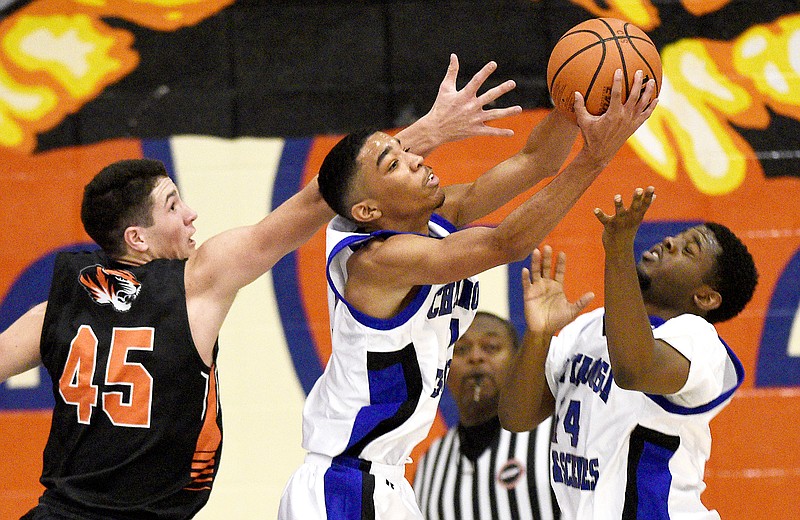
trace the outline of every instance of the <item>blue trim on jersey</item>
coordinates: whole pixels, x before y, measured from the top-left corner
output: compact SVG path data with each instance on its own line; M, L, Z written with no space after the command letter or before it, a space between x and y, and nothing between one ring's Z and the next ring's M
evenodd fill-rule
M668 499L672 480L672 476L669 467L669 462L675 452L663 447L649 443L645 443L636 473L636 482L638 497L636 520L666 520L670 518L668 510Z
M431 215L429 220L434 223L442 227L450 233L454 233L459 229L452 223L444 217L435 213Z
M370 404L360 409L355 419L350 439L348 443L348 448L368 435L383 421L392 417L396 414L402 405L408 398L408 389L405 384L402 365L398 363L380 370L368 370L367 376L370 395Z
M718 406L730 398L735 391L740 387L744 380L745 372L742 364L736 355L723 339L719 338L726 350L730 359L734 366L737 377L737 383L731 388L725 391L716 398L706 404L695 407L687 407L676 404L668 400L664 395L659 395L646 393L644 394L668 413L683 415L695 415L704 413ZM651 322L661 318L651 317ZM661 319L661 323L665 322Z
M326 265L326 279L337 300L345 304L354 318L360 323L375 330L390 330L401 326L414 316L421 307L431 290L431 285L422 285L417 295L400 313L388 319L376 318L360 311L351 305L337 289L330 274L330 266L334 258L346 247L356 248L362 246L368 241L377 237L387 237L406 233L387 230L381 230L368 234L350 235L339 242L333 247L328 257ZM453 225L439 216L440 221L448 224L452 229Z
M306 315L302 310L306 308L300 292L300 283L298 278L297 253L293 251L282 258L272 268L273 282L278 311L295 371L307 396L314 384L323 372L323 367L316 350ZM286 139L277 168L270 209L273 211L292 196L299 190L303 172L313 139Z

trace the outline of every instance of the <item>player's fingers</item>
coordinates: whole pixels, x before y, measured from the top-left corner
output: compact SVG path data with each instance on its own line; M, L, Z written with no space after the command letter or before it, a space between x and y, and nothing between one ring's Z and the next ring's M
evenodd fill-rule
M589 114L585 106L585 101L582 94L576 91L574 94L573 108L575 112L577 120L584 119L587 117L591 117L591 114Z
M513 129L503 128L494 127L485 125L481 128L475 131L475 135L489 136L498 137L509 137L515 135L514 131Z
M528 286L531 284L531 273L528 268L524 267L523 267L521 271L521 281L523 286L523 290Z
M531 255L531 263L530 274L532 283L541 279L542 253L539 248L535 248Z
M652 202L655 198L654 187L649 185L644 191L642 198L642 207L645 212L650 206Z
M594 213L598 220L604 225L611 219L611 216L605 213L602 209L598 208L594 208Z
M580 297L575 303L574 305L576 312L577 310L576 314L582 310L594 299L595 295L593 292L587 292Z
M558 282L563 284L564 278L565 278L566 264L567 257L565 252L562 251L558 253L557 258L555 271L555 275L554 279Z
M623 75L621 69L616 69L613 78L610 103L613 104L622 104L623 84Z
M496 62L490 61L479 71L472 78L464 87L463 91L471 96L474 96L485 81L497 68Z
M658 102L658 98L656 96L656 81L651 78L643 87L638 101L637 108L641 113L649 117Z
M514 106L502 108L486 110L483 113L484 121L489 121L520 114L522 111L522 107L518 105L514 105Z
M477 99L481 106L489 105L503 95L516 88L516 82L513 80L507 80L499 85L488 90L482 94Z
M552 276L551 272L552 268L552 248L548 245L544 245L542 252L542 258L541 262L542 266L541 272L544 279L550 279Z
M614 196L614 199L615 213L618 214L625 209L624 208L622 197L619 193Z
M456 80L458 73L459 68L459 64L458 59L455 53L451 53L450 60L446 74L443 80L440 85L439 91L446 90L455 90L456 86Z
M630 90L631 94L626 101L626 104L636 104L642 101L646 94L646 90L643 85L643 70L637 70L634 74L634 80Z

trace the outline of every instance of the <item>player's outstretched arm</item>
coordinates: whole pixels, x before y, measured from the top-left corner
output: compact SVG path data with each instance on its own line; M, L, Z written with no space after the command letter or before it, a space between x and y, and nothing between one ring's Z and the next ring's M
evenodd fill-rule
M683 355L663 341L654 338L640 286L633 254L634 240L638 229L655 196L653 186L646 189L636 188L629 207L625 208L621 195L614 196L614 214L607 214L599 208L595 208L595 214L604 227L603 244L605 251L605 325L609 356L616 383L622 388L660 394L670 394L681 390L688 377L690 363Z
M563 285L566 269L566 255L562 252L557 257L554 271L552 249L546 245L543 250L535 249L532 255L531 269L522 269L523 302L527 328L521 348L516 354L500 392L499 415L502 426L511 431L529 431L552 414L554 409L554 399L545 379L545 362L552 336L576 317L594 297L594 293L586 293L573 303L569 302L564 294Z
M532 128L525 143L520 151L484 173L473 182L445 187L446 193L445 205L438 212L458 227L462 227L483 217L507 203L518 195L528 190L541 181L558 173L571 150L578 132L577 126L559 110L552 110L547 116Z
M577 130L571 120L558 110L554 110L533 129L523 149L518 153L485 173L473 183L447 187L447 196L441 214L460 227L470 223L493 211L544 179L556 174L566 159L573 145ZM563 195L569 205L560 207L554 215L558 221L602 170L627 140L651 114L657 104L654 80L644 85L641 71L636 72L632 92L641 92L640 97L630 96L626 102L622 103L622 72L617 70L614 78L609 109L602 116L593 116L587 112L581 95L576 93L575 112L584 143L576 158L563 170L571 179L566 187L556 182L557 189L566 189ZM562 196L542 190L541 197ZM542 221L543 230L554 224Z
M0 383L12 376L19 374L37 366L41 363L40 341L47 302L43 302L33 307L19 318L0 334Z
M204 243L192 263L199 267L197 280L216 284L221 298L231 300L236 291L270 269L278 260L304 243L334 215L320 196L316 177L304 188L257 224L225 232ZM487 126L486 122L521 112L520 106L487 110L483 108L515 88L514 81L507 81L477 96L477 92L496 68L495 62L488 62L461 91L456 89L458 58L453 54L445 77L440 86L438 95L429 113L396 135L403 145L420 155L425 155L441 144L479 135L514 135L512 130Z
M616 74L612 89L610 108L601 116L587 116L580 97L576 104L579 120L584 119L582 132L590 138L571 162L550 182L515 209L496 228L469 227L438 241L406 234L391 237L373 254L359 254L369 266L366 284L394 287L401 293L417 285L457 281L503 264L521 260L551 232L593 182L618 150L652 112L653 85L651 81L638 99L631 95L623 105L621 74ZM632 91L639 92L642 86L642 75L638 73ZM605 131L609 137L607 144L599 139Z
M334 215L320 195L316 177L308 185L255 225L233 229L211 238L200 247L187 266L187 296L202 294L207 303L204 307L215 315L210 321L220 322L219 315L226 313L237 291L271 269L278 260L304 243ZM486 122L517 113L522 109L518 106L501 109L484 110L484 106L493 102L516 86L511 80L478 95L477 91L496 68L493 61L484 66L462 90L455 89L459 63L453 54L449 67L431 111L418 121L398 134L404 145L416 153L424 155L440 144L479 135L511 135L510 130L488 126Z

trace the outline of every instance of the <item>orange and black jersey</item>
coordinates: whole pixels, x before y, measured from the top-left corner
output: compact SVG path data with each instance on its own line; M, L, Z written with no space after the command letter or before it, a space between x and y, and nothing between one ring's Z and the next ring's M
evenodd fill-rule
M40 502L90 518L190 518L206 503L218 468L222 437L221 411L219 407L215 366L207 367L196 350L189 328L184 283L185 260L155 260L137 267L113 263L100 251L58 254L41 339L41 358L52 380L55 403L50 435L44 452L44 466L41 481L46 488Z

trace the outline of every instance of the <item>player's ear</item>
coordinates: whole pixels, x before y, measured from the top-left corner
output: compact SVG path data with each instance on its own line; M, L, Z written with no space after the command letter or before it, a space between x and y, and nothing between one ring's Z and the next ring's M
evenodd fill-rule
M127 246L133 250L139 252L145 252L148 248L147 242L143 232L143 228L136 226L130 226L123 232L123 238Z
M369 199L366 199L353 205L351 209L351 215L356 222L371 222L379 219L382 215L381 211L373 201Z
M717 308L722 304L722 298L720 293L707 285L704 285L696 291L693 297L695 305L704 312L708 312Z

